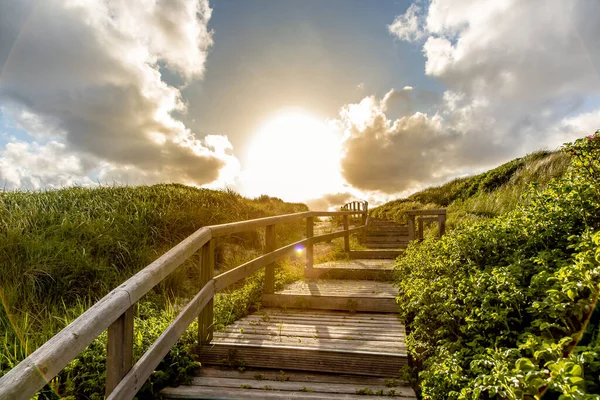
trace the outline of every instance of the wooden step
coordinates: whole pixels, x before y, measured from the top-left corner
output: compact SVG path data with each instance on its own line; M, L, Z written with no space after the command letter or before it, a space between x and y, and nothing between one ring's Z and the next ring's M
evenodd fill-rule
M176 388L166 388L160 392L163 399L285 399L337 399L360 400L364 399L364 394L373 394L377 393L382 395L370 395L369 398L380 399L392 397L403 399L416 399L413 389L401 380L351 375L339 375L319 373L311 373L291 371L280 371L268 369L256 369L241 372L237 370L203 367L189 385L182 385Z
M371 229L366 232L367 237L368 236L408 236L408 229L402 228L397 228L392 229L384 229L386 230L380 229Z
M370 376L397 377L401 366L407 363L404 326L400 322L395 314L306 310L284 310L265 308L259 313L255 313L240 320L222 332L215 332L211 343L201 347L199 357L202 365L221 365L294 370Z
M397 311L397 306L395 302L397 291L391 283L363 280L356 281L350 280L309 280L295 282L274 294L264 294L262 300L262 305L269 307L275 307L324 310L337 310L350 311L392 313Z
M403 254L403 250L351 250L348 254L351 259L395 259Z
M399 236L401 235L395 236L397 235L391 236L371 236L369 235L365 237L364 236L363 241L367 242L380 243L390 243L394 242L403 243L407 243L410 241L409 240L408 236Z
M304 270L307 278L333 279L364 280L392 281L394 265L394 260L388 259L351 259L349 260L339 260L315 265L311 270Z
M406 242L385 243L369 242L365 241L361 243L361 245L367 248L372 249L406 249L408 243Z

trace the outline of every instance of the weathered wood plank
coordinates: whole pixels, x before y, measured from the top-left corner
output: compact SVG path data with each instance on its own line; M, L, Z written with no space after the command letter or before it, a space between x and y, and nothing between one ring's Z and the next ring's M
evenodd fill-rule
M387 393L390 389L383 385L376 385L365 383L358 384L344 383L335 383L307 381L302 382L290 381L265 380L263 379L257 380L249 376L245 379L238 377L194 377L191 384L193 386L203 386L229 388L240 388L243 386L247 389L263 389L268 383L269 390L282 391L312 392L336 394L357 394L357 390L368 389L374 392L380 390ZM395 391L398 396L411 396L415 393L408 387L396 387Z
M133 346L135 306L132 306L114 322L108 327L108 335L106 365L106 379L105 396L109 396L114 389L131 368L133 364Z
M293 214L289 214L244 221L243 221L211 226L209 227L213 237L216 237L238 233L256 229L272 225L295 222L307 217L313 216L314 212L308 211Z
M265 266L265 293L270 294L274 293L275 269L275 262L271 262ZM265 254L268 254L274 251L276 247L275 248L276 234L275 225L268 225L265 229Z
M327 310L342 310L356 312L376 312L387 313L397 311L397 306L394 299L384 298L367 298L365 297L349 298L338 296L315 296L308 294L268 294L263 296L262 300L262 304L269 307L305 308Z
M353 297L378 297L382 296L390 298L396 298L397 290L392 283L363 280L306 280L304 281L297 281L287 285L276 293L281 294L311 294L317 296L328 295L337 295Z
M216 388L204 388L199 396L198 389L192 386L181 386L177 388L166 388L161 393L166 399L204 399L221 400L264 399L283 399L306 400L332 400L332 394L328 393L294 392L283 392L269 390L239 389L228 388L230 389ZM334 396L336 400L365 400L365 396L357 394L338 394ZM368 400L382 400L389 399L389 396L368 396ZM417 397L407 397L414 400Z
M336 327L327 327L319 331L318 327L307 325L282 325L281 329L276 327L270 326L243 324L237 324L229 326L223 334L262 335L268 335L285 336L303 338L338 339L346 339L351 336L357 340L367 339L371 341L396 341L405 339L402 334L395 332L387 333L380 329L376 330L372 329L364 330L361 328L353 328L355 329Z
M215 239L212 239L201 248L201 275L200 288L202 288L212 280L214 275L215 259ZM198 339L200 343L209 343L212 338L213 322L213 301L212 297L203 309L198 316Z
M445 215L446 213L446 209L421 209L419 210L412 210L406 211L406 214L410 216L425 215Z
M362 245L363 246L369 249L406 249L409 243L405 242L393 243L379 243L367 242L363 242Z
M399 256L403 254L403 250L354 250L349 252L350 259L395 259Z
M200 355L200 360L203 364L212 365L236 365L242 362L245 367L257 367L321 372L389 377L398 377L400 368L408 363L406 354L389 354L363 351L351 352L347 350L343 351L323 350L318 348L308 349L300 347L287 347L271 345L267 346L257 346L226 344L217 344L213 346L204 346Z
M341 384L347 383L352 384L365 384L392 387L400 387L405 386L405 382L398 380L394 380L378 377L373 377L353 375L347 375L320 373L296 371L282 371L267 369L256 368L251 371L246 370L242 371L235 369L227 369L206 366L198 370L197 377L215 377L234 378L238 377L242 378L249 377L253 377L258 374L265 380L300 382L336 383Z
M314 257L314 248L313 244L312 239L314 235L314 217L308 217L306 220L306 236L307 240L305 258L305 274L307 271L309 275L313 267Z
M349 240L350 238L348 230L349 230L348 221L348 216L344 214L343 219L343 230L345 231L344 240L344 250L347 252L351 251L350 250L350 244Z

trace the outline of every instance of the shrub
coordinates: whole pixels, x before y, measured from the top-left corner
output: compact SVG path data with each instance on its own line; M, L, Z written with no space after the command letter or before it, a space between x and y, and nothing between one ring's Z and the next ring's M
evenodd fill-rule
M453 230L440 240L429 240L409 246L404 257L397 260L395 280L399 287L398 302L402 319L411 327L407 343L415 364L415 373L423 399L459 398L505 399L538 398L544 391L550 398L573 399L591 398L600 388L599 312L592 313L600 289L600 133L567 145L564 151L570 155L571 165L565 176L552 182L542 191L531 188L522 205L512 212Z

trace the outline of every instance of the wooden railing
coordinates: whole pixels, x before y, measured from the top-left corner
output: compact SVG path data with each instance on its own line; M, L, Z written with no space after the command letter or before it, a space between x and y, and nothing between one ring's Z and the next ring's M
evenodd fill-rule
M363 226L367 224L368 216L368 202L366 201L352 201L354 202L346 203L343 207L342 205L341 210L346 211L360 211L362 214L363 221L362 219Z
M212 303L215 293L247 277L260 269L265 267L265 293L274 293L274 262L292 252L298 245L306 247L306 271L308 277L313 267L313 243L345 237L345 250L349 250L349 233L364 229L367 223L349 230L347 217L360 214L366 222L368 207L364 201L364 207L343 211L305 212L204 227L198 230L112 291L39 348L0 379L0 399L28 400L51 380L104 331L108 328L106 394L107 399L132 399L157 366L193 321L198 317L200 343L209 343L212 337L213 311ZM133 366L133 353L134 312L137 302L185 261L200 250L202 287L168 327ZM214 276L214 260L215 238L265 227L265 254L235 268ZM280 224L300 221L306 218L306 238L276 249L275 238L275 227ZM313 235L314 218L323 216L342 216L344 220L344 230L317 236Z
M445 234L446 222L446 209L422 209L420 210L414 210L406 211L408 218L408 228L409 240L411 241L416 239L423 240L424 222L437 222L438 226L438 232L439 238ZM415 219L418 215L418 231L416 231Z

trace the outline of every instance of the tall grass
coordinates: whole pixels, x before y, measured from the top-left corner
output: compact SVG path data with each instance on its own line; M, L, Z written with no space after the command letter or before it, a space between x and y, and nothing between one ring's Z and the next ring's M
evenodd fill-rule
M392 220L402 223L406 223L406 211L414 209L427 209L444 207L448 209L449 214L447 223L449 227L462 223L469 223L503 214L516 208L521 201L531 185L535 185L542 190L552 179L562 176L566 171L569 161L568 157L564 153L556 152L535 152L524 157L513 160L487 172L469 177L455 179L443 185L426 189L403 199L394 200L371 210L370 216Z
M79 187L41 192L0 192L0 330L0 376L78 316L97 300L193 232L203 226L308 210L305 205L285 203L279 199L265 196L255 199L247 199L231 191L217 191L171 184L137 187L104 187L92 189ZM157 326L168 324L174 315L171 310L199 291L199 257L192 257L140 302L140 308L156 310L152 313L139 312L135 325L143 329L145 319L153 318ZM87 382L82 376L90 373L84 365L97 365L84 357L101 358L105 338L101 337L84 354L59 377L60 389L77 397L90 398L102 395L102 378ZM258 230L219 239L216 250L216 269L222 271L234 267L262 252L265 236ZM237 297L236 310L247 311L257 301L263 280L254 277L216 298L216 319L225 324L229 319L220 314L221 306ZM277 243L282 244L297 240L302 236L303 223L277 226ZM295 278L293 267L278 274L278 285ZM90 390L79 392L78 384Z

